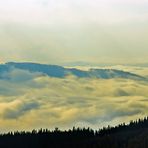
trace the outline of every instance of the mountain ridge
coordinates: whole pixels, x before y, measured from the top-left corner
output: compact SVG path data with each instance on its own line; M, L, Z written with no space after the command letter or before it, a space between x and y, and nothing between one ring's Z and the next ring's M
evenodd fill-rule
M37 63L25 62L20 63L14 62L7 62L9 63L1 64L0 65L0 75L5 72L8 72L14 69L26 70L33 73L35 72L39 72L51 77L63 78L69 75L73 75L80 78L97 78L104 79L121 78L132 79L144 80L145 78L139 75L133 73L120 70L112 69L96 69L92 68L87 71L74 68L66 68L61 66L55 65L41 64Z

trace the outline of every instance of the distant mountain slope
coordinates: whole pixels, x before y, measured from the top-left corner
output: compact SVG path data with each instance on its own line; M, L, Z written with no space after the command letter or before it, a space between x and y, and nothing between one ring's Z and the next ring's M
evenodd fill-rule
M51 77L55 77L62 78L68 75L73 75L77 77L84 78L98 78L105 79L118 78L135 79L144 79L144 77L128 72L118 70L110 69L90 69L89 71L85 71L73 68L65 68L61 66L53 65L49 65L33 63L22 63L8 62L10 63L2 64L0 66L0 78L2 78L2 74L3 76L5 72L9 72L15 69L26 70L33 73L36 72L38 72L42 74L47 75Z

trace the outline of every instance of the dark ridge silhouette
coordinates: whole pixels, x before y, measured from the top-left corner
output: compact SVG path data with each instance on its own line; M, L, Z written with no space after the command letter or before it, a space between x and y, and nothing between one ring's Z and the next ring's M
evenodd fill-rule
M0 137L0 148L11 148L9 147L16 148L148 148L148 117L145 117L147 118L136 120L138 121L132 121L127 125L124 123L117 126L113 127L108 126L108 127L95 131L89 128L77 128L73 127L73 129L65 131L62 131L57 128L56 127L54 131L51 131L47 129L33 130L30 132L23 131L21 132L10 132L6 134L1 134Z
M91 69L88 71L81 70L74 68L65 68L61 66L53 65L40 64L34 63L20 63L11 62L4 64L0 64L0 79L5 78L5 74L6 72L10 72L15 69L27 70L28 71L34 73L34 72L38 72L40 73L48 76L53 77L63 78L68 75L73 75L80 78L99 78L103 79L120 78L130 79L139 80L145 80L145 78L143 77L132 73L119 70L111 69Z

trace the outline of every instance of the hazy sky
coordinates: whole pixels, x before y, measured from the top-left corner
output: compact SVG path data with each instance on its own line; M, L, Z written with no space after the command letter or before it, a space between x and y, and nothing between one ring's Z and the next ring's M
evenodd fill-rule
M0 62L13 61L29 61L47 63L60 63L80 61L104 63L107 62L120 63L147 62L148 54L148 49L147 51L148 43L147 41L148 37L148 0L12 0L0 0Z

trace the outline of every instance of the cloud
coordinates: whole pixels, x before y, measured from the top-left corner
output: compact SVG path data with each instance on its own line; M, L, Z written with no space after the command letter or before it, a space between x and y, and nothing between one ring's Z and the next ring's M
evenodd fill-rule
M0 74L0 96L15 96L24 95L28 89L33 88L39 88L43 86L41 84L37 84L34 80L35 79L41 76L42 76L42 74L37 72L35 73L30 72L26 70L21 70L16 68L12 68L10 71L6 71L6 72Z
M47 76L39 75L35 73L29 73L26 71L19 71L18 69L14 69L12 73L11 71L8 75L12 77L13 81L10 79L1 81L0 86L1 90L0 103L0 116L1 128L5 129L5 131L12 130L29 130L33 128L53 128L57 126L61 128L69 128L75 125L78 126L90 126L94 128L98 128L109 124L111 125L115 125L122 122L126 122L126 123L132 119L138 118L142 116L146 116L147 112L148 103L148 86L147 81L130 80L122 79L111 79L107 80L91 78L78 78L71 76L64 78L51 78ZM24 82L23 80L24 75L26 75ZM15 76L19 78L15 79ZM22 78L22 81L18 80Z
M39 73L32 73L26 70L23 70L11 67L13 68L9 71L5 72L1 75L2 78L8 80L12 82L19 83L23 82L23 83L30 80L35 79L33 78L38 77L42 75L42 74L38 72Z
M28 102L24 103L22 102L18 104L14 107L13 108L9 108L11 107L5 109L3 112L2 118L7 119L11 119L9 120L14 119L19 119L17 118L21 117L28 112L32 111L30 110L38 109L40 105L36 102L32 102L26 103Z

